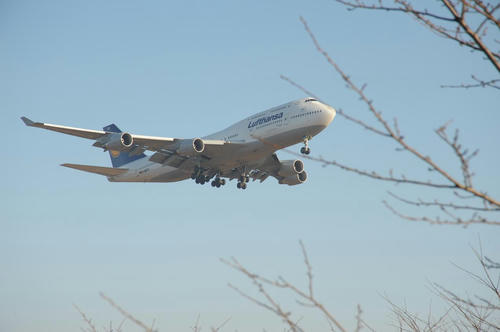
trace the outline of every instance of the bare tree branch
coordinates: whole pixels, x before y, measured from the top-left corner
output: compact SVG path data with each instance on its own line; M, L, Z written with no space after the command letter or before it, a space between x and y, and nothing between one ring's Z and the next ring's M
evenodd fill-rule
M500 208L496 208L480 207L468 205L458 205L454 203L450 202L451 203L445 203L441 202L436 199L432 202L426 201L419 199L415 201L413 200L403 198L389 191L388 190L388 194L394 198L406 204L420 207L421 206L429 207L430 206L449 208L456 210L465 210L482 211L486 212L495 211L500 211Z
M84 331L94 332L97 332L97 330L91 319L88 317L86 315L76 304L73 304L73 307L79 312L82 317L82 318L88 326L88 330L82 329Z
M496 67L497 71L500 72L500 63L498 60L498 55L493 53L484 43L478 34L475 33L466 21L464 17L465 9L462 10L462 14L458 13L452 2L448 0L441 0L444 5L446 6L457 22L481 50L488 58L492 64ZM461 1L465 5L467 1L463 0Z
M492 51L490 47L482 40L481 35L486 35L486 23L490 23L497 28L500 28L500 19L495 17L493 13L499 8L498 4L493 5L488 2L480 0L473 0L472 2L468 0L438 0L451 16L435 13L425 9L421 10L414 8L410 1L402 0L393 0L394 6L387 6L380 0L370 4L361 0L335 0L339 3L347 7L348 10L360 9L371 10L378 10L390 12L400 12L410 15L434 32L443 37L454 41L473 50L483 53L498 72L500 72L500 53ZM469 15L480 15L483 19L476 28L471 27L469 20Z
M462 83L459 85L441 85L442 88L462 88L469 89L467 88L486 87L491 87L496 89L500 89L500 86L496 83L500 83L500 79L495 79L487 81L484 81L477 78L473 75L472 74L472 79L476 81L478 83L466 84Z
M399 127L398 120L394 117L392 126L383 116L382 112L377 109L371 99L368 98L364 91L365 84L360 89L320 45L304 18L299 17L316 48L341 77L349 89L353 90L359 98L367 107L369 112L381 128L380 129L340 110L339 114L349 121L373 133L393 140L398 146L397 150L408 152L426 165L427 169L440 176L444 183L439 183L429 180L410 179L403 175L395 177L391 169L388 176L384 176L374 171L367 171L319 157L303 156L305 158L319 162L326 166L331 165L350 172L377 180L451 190L456 197L463 197L458 193L461 191L482 202L483 208L474 207L474 205L462 204L444 204L437 202L435 206L439 206L441 212L451 219L423 217L413 217L402 214L384 201L387 208L397 215L407 220L422 221L438 224L455 224L466 225L479 223L493 225L500 225L500 222L490 220L488 216L478 215L478 211L492 213L500 211L500 201L474 187L472 181L474 174L470 169L470 160L477 155L478 150L470 151L459 142L459 131L455 130L455 134L452 139L447 135L448 123L439 127L435 132L442 141L448 146L458 159L462 176L462 181L456 178L447 170L432 159L409 144L405 139ZM309 95L314 96L309 90L282 74L281 78ZM457 216L448 209L470 211L472 215L466 218ZM408 2L396 0L399 5L404 6L405 10L413 10ZM360 1L348 2L363 9L366 5ZM421 201L418 206L430 206L429 202ZM339 2L346 4L347 0Z
M300 243L306 267L306 273L308 281L308 290L304 291L295 286L287 281L282 277L278 277L275 281L250 272L233 257L231 260L221 259L223 263L247 276L251 280L253 284L264 297L265 302L250 296L236 287L230 284L229 286L244 298L272 312L282 319L287 324L291 331L303 331L291 318L291 313L283 309L278 303L267 291L265 287L266 286L282 289L288 289L300 299L297 303L319 310L325 317L329 323L336 327L340 331L345 332L346 330L334 316L326 309L324 305L317 300L313 292L313 282L312 269L304 245Z
M458 225L466 227L472 224L480 224L500 226L500 221L493 221L483 217L477 213L472 214L472 216L468 218L463 218L456 216L451 213L445 207L440 209L452 219L443 219L438 216L433 218L426 216L417 217L404 214L392 207L385 199L382 203L393 213L397 216L403 219L411 221L417 221L426 222L431 224L444 225Z
M131 321L135 324L140 327L146 332L155 332L158 331L154 329L154 322L153 320L152 326L148 326L118 305L112 299L108 297L103 293L101 291L100 296L114 308L118 311L127 319Z
M490 270L500 267L499 263L485 257L480 246L479 252L473 248L474 253L479 261L482 268L482 275L460 269L471 276L494 298L489 299L476 295L472 297L461 295L435 283L430 283L431 291L445 301L448 307L444 312L437 314L430 305L426 316L420 316L407 308L406 304L397 305L386 296L382 296L390 306L396 323L392 325L400 331L426 332L437 331L496 331L500 329L500 295L499 291L500 271L496 280ZM251 296L231 285L240 295L254 303L272 312L284 320L290 331L303 331L291 318L291 313L283 309L267 290L265 286L289 290L309 307L318 310L324 314L332 331L337 329L341 331L345 330L336 320L332 320L333 315L322 305L320 307L312 292L312 268L304 245L300 241L300 246L303 254L308 282L308 290L304 291L289 283L282 276L275 280L269 279L249 271L235 259L227 260L221 259L222 262L239 272L248 277L264 297L263 301ZM362 311L359 305L357 307L355 331L359 331L364 327L371 331L375 331L362 318ZM491 262L494 264L490 267Z

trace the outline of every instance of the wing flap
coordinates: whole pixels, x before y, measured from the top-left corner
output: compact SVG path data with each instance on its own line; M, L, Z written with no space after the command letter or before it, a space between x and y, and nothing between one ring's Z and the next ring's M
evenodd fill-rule
M142 147L147 150L153 151L157 151L163 149L167 149L178 140L174 138L162 137L151 136L137 135L132 135L134 143Z
M128 169L120 168L112 168L99 166L85 165L75 164L66 163L60 165L62 166L79 170L92 173L98 174L106 176L114 176L122 174L128 171Z
M221 140L207 140L203 139L205 146L205 150L201 153L208 158L213 158L218 156L222 154L231 154L240 148L240 144L236 143L232 143L227 141Z

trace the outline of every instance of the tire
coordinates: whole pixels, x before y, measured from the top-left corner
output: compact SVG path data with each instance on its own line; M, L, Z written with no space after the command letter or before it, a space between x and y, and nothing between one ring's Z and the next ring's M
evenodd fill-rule
M239 181L237 184L237 188L240 189L241 188L241 184Z

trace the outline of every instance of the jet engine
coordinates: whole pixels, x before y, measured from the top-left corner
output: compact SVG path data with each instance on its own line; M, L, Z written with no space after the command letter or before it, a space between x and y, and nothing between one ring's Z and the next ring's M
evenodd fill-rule
M132 146L133 144L133 138L131 134L127 133L113 133L109 138L109 140L103 145L109 150L118 151L122 151L126 150Z
M304 171L304 166L302 161L300 160L284 160L286 161L281 161L281 165L277 175L279 175L283 177L290 177L298 174Z
M278 182L281 184L294 185L295 185L303 183L307 180L307 175L306 171L302 171L302 172L297 174L286 177Z
M202 139L198 138L191 139L180 140L179 146L176 151L179 155L188 156L193 156L204 151L205 144L204 143Z

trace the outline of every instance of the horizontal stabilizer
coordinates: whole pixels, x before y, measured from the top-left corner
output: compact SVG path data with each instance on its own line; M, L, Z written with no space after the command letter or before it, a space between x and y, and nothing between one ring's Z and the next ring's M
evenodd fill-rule
M97 166L86 165L74 164L65 163L60 165L62 166L79 170L106 176L114 176L122 174L128 171L128 169L122 168L113 168Z

